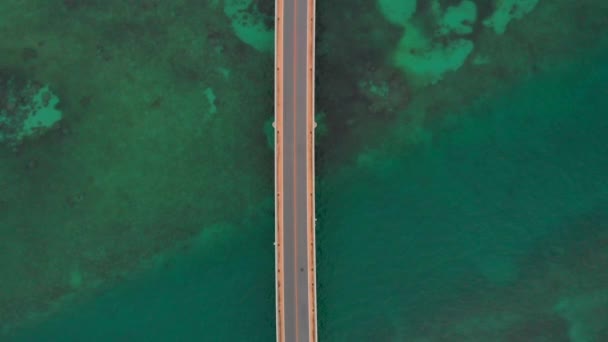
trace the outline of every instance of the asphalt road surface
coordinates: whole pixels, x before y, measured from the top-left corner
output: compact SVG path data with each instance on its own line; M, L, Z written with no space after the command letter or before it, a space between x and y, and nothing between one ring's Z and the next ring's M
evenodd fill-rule
M314 39L314 31L309 30L309 18L308 7L315 2L306 0L277 0L277 29L282 30L276 39L282 39L282 44L277 44L278 66L277 77L282 77L282 88L278 93L276 101L281 101L276 115L282 115L281 119L275 121L278 125L282 155L282 177L278 179L279 199L282 203L282 238L279 242L282 246L282 269L277 277L282 280L279 297L283 304L278 306L282 312L281 329L284 336L276 337L280 341L308 342L316 340L316 323L316 319L311 319L310 313L315 301L309 301L315 292L310 290L311 266L309 248L311 244L309 230L311 219L314 225L314 211L310 210L308 201L311 191L307 182L312 168L307 148L311 145L310 128L312 105L308 97L313 90L306 70L312 67L308 57L310 53L310 39Z

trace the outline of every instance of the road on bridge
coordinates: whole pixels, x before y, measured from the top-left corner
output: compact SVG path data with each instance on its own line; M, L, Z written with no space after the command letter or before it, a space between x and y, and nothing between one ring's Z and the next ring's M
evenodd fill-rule
M314 192L314 80L315 0L276 0L275 53L275 154L276 202L276 239L275 243L276 263L277 342L302 342L317 341L316 305L315 226Z

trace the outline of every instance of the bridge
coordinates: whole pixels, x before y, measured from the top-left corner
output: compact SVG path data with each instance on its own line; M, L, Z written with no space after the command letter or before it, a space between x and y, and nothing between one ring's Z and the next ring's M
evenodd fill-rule
M314 112L315 0L275 0L275 185L276 191L275 248L276 286L276 333L278 342L304 342L317 341L315 235L314 158Z

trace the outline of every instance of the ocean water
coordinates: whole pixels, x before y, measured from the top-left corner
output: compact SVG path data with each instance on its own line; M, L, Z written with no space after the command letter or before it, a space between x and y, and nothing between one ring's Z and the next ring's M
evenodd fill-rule
M608 140L607 101L604 90L608 84L608 65L604 63L607 49L590 64L572 63L554 71L527 79L493 97L482 100L470 108L457 110L462 119L430 144L417 148L403 156L395 156L388 164L377 161L381 172L353 166L324 177L320 183L322 215L319 219L319 303L320 339L329 341L368 340L409 340L421 333L421 321L432 322L449 307L457 307L451 319L455 321L473 313L461 312L463 306L471 311L492 301L499 303L517 293L513 299L531 308L514 309L506 305L481 312L487 315L500 315L513 311L545 316L552 309L519 287L531 286L525 279L536 273L546 273L545 263L555 263L556 268L565 267L552 258L539 263L537 253L568 250L575 265L586 240L605 240L608 191ZM606 275L596 268L595 283L583 276L563 271L568 282L606 287ZM499 338L452 333L449 325L439 333L458 341L503 340ZM519 341L551 336L552 329L542 332L531 331ZM570 292L564 288L556 289L548 282L538 284L546 292ZM596 260L585 260L601 266L605 261L598 255ZM606 255L605 245L601 244L598 254ZM546 341L568 340L567 335Z
M382 175L348 166L336 173L320 175L319 260L319 317L320 339L328 341L374 341L407 340L420 332L416 325L421 318L430 321L448 305L477 305L488 296L507 296L528 273L543 272L543 266L529 259L538 249L572 248L570 238L584 241L606 236L608 188L606 173L608 166L608 122L606 118L608 78L607 52L587 65L572 64L557 71L529 78L494 98L483 101L458 115L470 116L433 143L396 159ZM270 208L247 228L226 237L219 228L186 251L166 261L166 266L109 289L26 332L18 341L187 341L201 338L222 341L266 341L274 338L272 266L272 217ZM572 223L587 215L595 219L588 228ZM516 300L535 302L523 292ZM540 336L563 333L546 330ZM556 335L555 341L568 340Z
M52 318L31 328L23 330L11 339L17 341L188 341L202 339L222 341L239 340L266 341L275 339L274 316L274 289L272 280L273 270L265 266L274 262L272 239L273 233L271 229L263 229L274 221L268 214L250 223L250 227L229 232L227 227L210 228L183 251L177 255L164 259L158 269L150 271L106 289L96 295L66 309Z
M604 38L608 8L597 1L541 2L499 37L478 25L470 38L475 44L474 54L456 72L446 72L433 84L421 84L420 74L390 59L402 41L403 27L385 20L375 1L319 2L317 193L318 324L320 341L608 341L608 104L608 44ZM50 84L62 100L63 125L17 149L3 148L0 154L0 271L0 341L270 341L275 339L272 152L264 134L272 115L272 53L267 52L273 1L181 2L62 1L55 4L30 0L0 4L1 27L9 33L1 41L0 76L13 75ZM423 27L431 2L420 1L414 22ZM491 8L478 3L479 16L487 16ZM238 21L237 12L260 20ZM438 1L444 8L454 2Z

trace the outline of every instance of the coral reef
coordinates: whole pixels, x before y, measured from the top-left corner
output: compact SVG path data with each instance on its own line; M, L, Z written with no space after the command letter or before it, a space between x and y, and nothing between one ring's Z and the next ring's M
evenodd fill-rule
M62 112L56 108L59 102L59 98L52 92L48 85L42 85L32 81L22 81L14 77L6 77L0 76L0 144L6 145L12 147L18 146L27 138L39 136L55 126L62 118Z
M224 14L231 19L233 30L237 37L246 44L261 52L271 52L274 47L274 33L273 28L266 25L264 15L252 0L227 0L224 5Z
M422 86L436 83L442 80L444 74L451 71L455 71L462 67L474 49L474 42L471 36L475 31L477 20L481 19L483 25L500 35L504 33L509 22L513 19L519 19L533 10L537 4L539 0L496 0L492 2L493 13L484 18L479 18L477 4L470 0L463 0L454 5L446 6L438 0L430 0L423 8L414 0L401 1L389 0L378 0L378 9L387 21L404 29L402 37L393 54L393 64L404 72L411 82ZM426 16L426 20L421 20L420 16Z
M507 26L512 19L520 19L534 9L538 3L538 0L500 0L496 2L496 7L494 13L488 19L484 20L483 24L488 27L493 29L498 34L503 34L506 30Z

